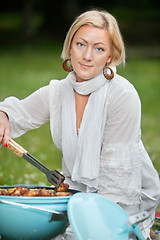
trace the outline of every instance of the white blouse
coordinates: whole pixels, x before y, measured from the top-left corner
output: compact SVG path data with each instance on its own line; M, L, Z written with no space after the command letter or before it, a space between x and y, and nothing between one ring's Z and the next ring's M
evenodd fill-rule
M145 210L153 213L160 197L160 185L158 173L154 168L152 163L141 141L141 105L139 97L133 85L126 79L116 74L114 78L109 83L108 92L104 112L104 122L103 120L104 135L100 163L100 167L99 186L98 193L110 198L121 205L129 214L133 214ZM7 98L4 102L0 103L0 110L4 111L8 114L11 126L11 137L14 138L18 137L29 130L37 128L48 121L50 122L51 135L56 146L61 150L61 100L63 84L65 79L61 80L52 80L50 84L41 88L26 98L22 100L12 97ZM82 191L86 191L85 187L72 181L68 178L65 180L69 183L70 187ZM62 172L65 167L62 161Z

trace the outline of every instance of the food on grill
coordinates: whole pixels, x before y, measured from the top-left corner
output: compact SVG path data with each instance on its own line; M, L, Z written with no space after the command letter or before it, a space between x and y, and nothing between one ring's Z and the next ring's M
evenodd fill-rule
M52 190L48 190L44 188L32 189L27 187L19 186L13 188L7 189L0 189L0 195L17 196L26 196L30 197L39 196L69 196L72 194L69 192L67 192L69 185L66 183L61 183L60 187L58 189Z
M69 186L67 183L61 183L59 187L59 188L56 189L56 192L66 192L68 190Z

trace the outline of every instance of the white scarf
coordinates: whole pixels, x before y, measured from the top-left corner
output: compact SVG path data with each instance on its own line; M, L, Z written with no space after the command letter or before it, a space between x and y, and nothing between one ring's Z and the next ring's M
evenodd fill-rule
M102 142L102 138L103 134L102 130L103 112L107 94L108 85L109 81L104 77L103 73L101 73L95 77L93 79L81 82L76 82L76 77L74 72L70 72L66 78L62 94L62 140L63 162L65 166L65 170L62 172L73 181L79 183L84 184L90 192L98 190L99 169L100 161L100 155ZM77 136L76 121L75 98L74 90L82 95L86 95L90 94L87 104L84 111L82 120L78 135Z

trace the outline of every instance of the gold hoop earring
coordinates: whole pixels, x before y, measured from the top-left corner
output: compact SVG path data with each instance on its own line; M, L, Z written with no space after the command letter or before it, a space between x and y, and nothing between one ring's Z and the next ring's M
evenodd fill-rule
M106 79L111 80L114 76L114 74L113 70L109 67L105 66L104 70L103 68L103 73Z
M71 59L66 59L63 63L63 68L66 72L70 72L74 70L73 69L71 62Z

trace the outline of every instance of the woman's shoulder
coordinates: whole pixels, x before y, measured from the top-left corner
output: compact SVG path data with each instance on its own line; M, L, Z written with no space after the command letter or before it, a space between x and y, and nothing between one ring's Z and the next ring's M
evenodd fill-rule
M130 82L125 78L117 74L116 74L114 78L110 81L108 92L108 98L111 103L114 99L114 103L117 99L117 101L120 101L120 99L138 99L136 100L140 101L139 95L136 89L131 82Z
M57 80L59 79L52 79L51 81L50 79L49 86L51 88L61 88L63 86L65 79Z
M124 96L129 96L133 95L131 96L137 96L135 97L139 98L139 95L135 87L130 81L123 77L117 74L116 74L114 78L110 81L109 93L110 97L118 98Z
M133 92L136 91L135 87L133 85L130 81L123 77L117 74L116 73L115 77L112 82L113 87L118 88L124 91L129 91Z
M49 83L48 87L49 91L49 93L53 94L51 95L55 94L57 95L61 94L62 90L65 80L65 79L58 80L56 79L52 79Z
M60 99L62 94L62 90L64 82L65 79L60 80L54 79L52 79L48 84L42 87L38 90L37 89L37 94L41 95L42 98L45 98L52 102L55 101L56 103L55 99Z

